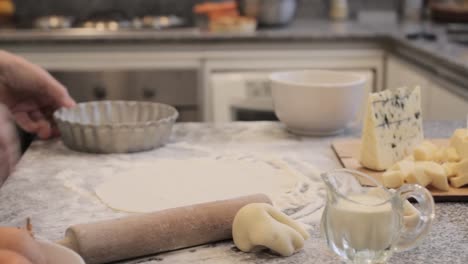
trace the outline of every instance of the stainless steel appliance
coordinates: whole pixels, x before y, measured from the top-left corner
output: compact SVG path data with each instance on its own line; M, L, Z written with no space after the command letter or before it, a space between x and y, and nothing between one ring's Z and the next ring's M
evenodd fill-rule
M104 11L95 12L83 18L68 16L57 16L57 15L37 17L34 21L32 27L36 29L46 30L69 29L73 28L84 29L92 29L101 31L106 30L112 31L121 30L161 30L171 28L176 28L186 26L186 21L182 18L173 15L165 16L157 16L149 15L138 17L128 17L124 12L116 10L106 10Z
M175 16L150 16L136 17L129 20L125 19L121 20L117 19L91 19L82 21L75 23L75 18L62 16L46 16L44 17L40 17L35 20L33 27L38 29L47 30L59 29L82 28L101 30L123 30L121 29L134 30L145 29L160 30L168 28L174 28L184 26L185 23L183 19Z
M468 25L466 24L458 24L452 23L454 24L448 24L444 25L445 31L446 36L448 41L460 44L466 46L468 46Z
M103 100L126 100L149 101L164 103L174 106L178 110L180 115L178 121L199 121L200 117L197 93L198 73L191 69L171 69L165 70L159 69L157 70L125 70L77 71L52 71L51 74L63 84L66 86L70 94L77 102L81 102Z
M277 120L274 110L273 100L270 87L269 76L272 70L252 71L244 71L232 70L212 73L210 77L211 101L206 103L211 104L212 112L212 118L214 122L251 121ZM366 94L374 90L373 86L375 78L375 71L366 69L335 69L333 70L347 71L356 73L365 76L367 80L366 85ZM292 68L277 69L278 71L299 70L310 69L307 67L302 68L290 67ZM365 110L361 108L361 113Z

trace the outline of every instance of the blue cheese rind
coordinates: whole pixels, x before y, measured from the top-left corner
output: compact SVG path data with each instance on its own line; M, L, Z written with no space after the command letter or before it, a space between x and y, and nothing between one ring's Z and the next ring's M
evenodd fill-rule
M413 150L423 139L421 101L421 92L419 87L413 88L400 88L394 91L387 90L369 95L367 108L362 135L362 140L360 157L360 161L363 166L370 169L380 171L388 169L394 164L412 153Z

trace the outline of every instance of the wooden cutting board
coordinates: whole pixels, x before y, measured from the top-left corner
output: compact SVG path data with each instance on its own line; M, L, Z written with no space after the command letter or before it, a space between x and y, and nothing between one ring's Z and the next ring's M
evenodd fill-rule
M372 176L379 181L381 181L381 176L384 172L375 171L362 167L359 161L359 157L361 141L360 139L342 139L333 142L332 147L339 159L343 167L350 169L354 169ZM450 187L450 190L447 192L440 191L429 186L428 188L431 192L436 202L468 202L468 187L458 188L454 188ZM443 146L448 145L449 139L431 139L431 141L437 145ZM364 181L362 184L366 184Z

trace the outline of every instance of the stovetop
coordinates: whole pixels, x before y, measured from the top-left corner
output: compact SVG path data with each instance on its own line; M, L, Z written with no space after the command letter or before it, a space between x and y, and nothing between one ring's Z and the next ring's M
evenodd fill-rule
M440 41L442 42L446 41L467 46L468 46L468 24L449 23L447 24L437 24L432 27L425 27L423 26L418 30L406 34L407 39L412 40L422 40L430 42Z
M448 24L445 26L446 30L447 38L452 42L453 42L467 46L468 46L468 24Z
M161 16L151 15L136 17L128 17L124 12L113 10L109 10L107 11L103 11L95 12L85 17L79 17L55 15L38 17L25 25L18 27L21 29L53 30L74 29L90 29L102 31L135 30L161 30L171 28L178 28L188 26L185 19L174 15Z

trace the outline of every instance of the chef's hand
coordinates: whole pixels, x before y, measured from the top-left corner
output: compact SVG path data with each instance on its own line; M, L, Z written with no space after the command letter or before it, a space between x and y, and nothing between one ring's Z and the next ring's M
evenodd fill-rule
M4 105L0 104L0 186L12 171L19 157L19 142L17 136L16 129L13 122L11 114L8 110Z
M16 122L21 128L30 133L37 134L39 138L46 139L58 134L58 131L53 122L52 114L57 109L61 107L71 107L75 105L74 101L69 95L64 86L62 85L43 69L36 65L30 63L24 59L0 50L0 102L6 105L10 110Z

